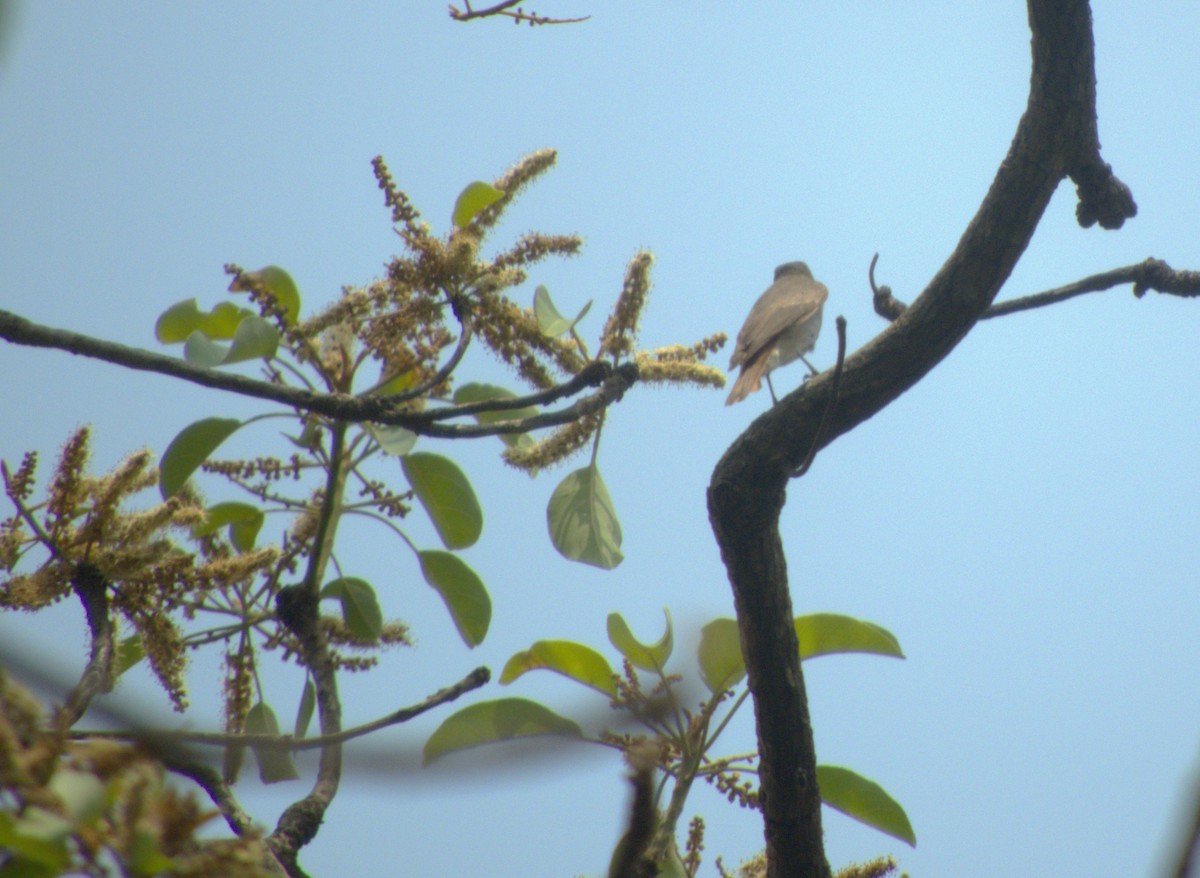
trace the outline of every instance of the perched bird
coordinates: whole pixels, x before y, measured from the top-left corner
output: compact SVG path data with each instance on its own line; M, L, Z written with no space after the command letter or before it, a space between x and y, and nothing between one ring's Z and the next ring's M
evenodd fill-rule
M768 372L780 366L801 358L814 375L818 372L803 355L813 350L821 327L823 306L828 296L827 287L814 280L805 262L788 262L776 268L772 285L756 301L738 335L729 368L741 365L741 371L726 401L726 405L735 404L753 392L760 390L762 378L766 377L773 401L777 401Z

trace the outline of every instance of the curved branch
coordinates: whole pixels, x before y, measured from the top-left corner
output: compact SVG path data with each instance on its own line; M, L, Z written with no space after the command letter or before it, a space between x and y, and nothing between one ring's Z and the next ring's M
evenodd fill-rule
M114 632L108 604L108 582L99 569L87 563L76 564L71 580L71 586L83 605L91 637L90 659L78 684L72 689L55 719L59 729L64 732L80 719L95 696L112 690L114 679L112 668L115 653Z
M469 320L461 314L461 309L456 307L453 312L459 318L461 330L458 344L447 362L425 381L410 389L398 394L391 394L384 397L393 405L411 400L421 396L447 379L458 365L465 353L473 335L472 326Z
M836 325L838 336L838 353L832 381L832 388L829 394L829 398L819 424L808 454L799 468L792 474L792 478L799 478L804 476L810 468L815 458L818 445L822 436L830 414L837 402L841 377L843 369L846 345L846 327L847 323L844 316L839 315L836 319Z
M908 306L894 297L890 285L877 286L875 279L875 269L879 259L879 254L875 253L871 261L868 276L873 295L873 306L877 314L890 322L896 320Z
M1110 171L1101 174L1095 119L1095 66L1090 10L1085 0L1028 0L1033 59L1029 100L1009 150L989 190L952 254L924 290L884 331L845 361L837 405L830 412L823 436L817 436L833 390L832 374L819 375L763 414L732 444L715 467L708 491L709 515L733 589L749 686L755 702L769 877L830 875L824 853L813 738L795 632L786 565L778 527L789 478L813 447L821 448L879 412L930 372L966 335L985 312L1027 246L1059 182L1070 172L1080 189L1081 220L1095 215L1107 228L1136 211L1132 198Z
M6 494L16 507L19 517L28 525L39 541L55 559L74 568L69 583L83 606L91 637L89 661L79 680L68 694L56 717L56 725L63 734L82 717L97 694L111 692L114 683L113 662L115 654L114 630L109 612L108 593L109 583L100 569L88 563L76 563L66 556L24 503L21 495L13 490L10 473L5 462L0 461L0 471Z
M189 778L201 787L221 812L231 830L238 836L243 836L255 830L254 821L242 808L229 787L216 769L198 762L179 758L177 754L170 751L155 751L154 755L162 760L163 764L173 772Z

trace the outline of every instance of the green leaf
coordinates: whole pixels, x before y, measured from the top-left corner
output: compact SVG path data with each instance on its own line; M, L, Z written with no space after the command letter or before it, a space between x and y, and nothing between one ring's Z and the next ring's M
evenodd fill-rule
M353 636L361 641L373 642L377 640L382 630L383 622L382 613L373 587L365 580L353 577L344 577L330 581L324 586L320 595L322 599L335 599L341 602L343 618Z
M306 677L305 683L300 701L294 726L294 737L298 739L304 739L315 710L315 688L310 677Z
M844 767L817 765L817 777L821 798L825 804L869 826L915 847L916 843L915 833L902 807L879 785Z
M214 342L198 329L187 338L184 349L184 360L194 365L211 368L254 359L269 359L276 353L279 337L278 330L270 323L257 315L252 314L245 317L238 326L232 344L228 347Z
M745 676L745 667L741 649L739 628L735 619L719 618L704 625L698 650L698 657L702 679L710 692L717 693L737 685Z
M134 666L144 658L144 651L140 633L135 633L120 640L117 645L114 660L113 670L114 676L118 677Z
M242 422L234 419L208 418L193 423L183 429L172 441L162 456L159 475L160 494L165 501L179 491L190 476L224 440L240 427Z
M588 646L569 641L544 641L535 642L529 649L514 654L507 662L500 677L500 684L507 685L528 671L539 669L552 670L609 696L616 696L617 692L612 668L603 656Z
M76 828L92 823L100 818L106 809L108 802L107 785L93 774L69 768L60 767L50 780L48 787L62 803L67 816Z
M447 607L462 639L471 648L483 642L489 628L492 610L490 598L480 578L466 563L451 553L433 550L426 550L418 553L423 575L427 583L439 593Z
M426 452L408 454L400 459L403 470L416 495L432 521L446 549L459 549L471 546L479 539L483 524L482 511L469 481L454 462L440 455Z
M133 843L127 857L127 870L135 876L154 876L166 874L175 871L178 865L174 859L167 856L159 847L160 842L168 841L160 838L157 832L144 827L133 831Z
M254 311L239 307L229 302L218 303L210 312L199 312L196 300L192 298L173 305L159 316L155 328L156 339L161 343L166 344L183 342L194 332L198 331L211 339L229 340L233 338L241 321L246 317L254 315Z
M302 418L302 427L300 435L296 437L291 436L285 433L280 434L296 447L306 451L314 451L322 447L322 440L324 436L323 423L320 418L309 413Z
M71 820L56 812L40 806L33 806L23 811L10 826L15 834L25 839L49 842L57 842L70 835L74 827Z
M614 569L623 559L620 549L622 534L614 505L597 468L593 465L577 470L566 477L555 490L548 504L547 514L550 537L555 548L566 558L605 569Z
M588 301L574 319L569 320L560 314L554 304L546 287L539 284L535 291L533 310L540 330L544 336L553 338L564 334L572 329L588 312L592 304L592 300Z
M417 386L418 380L423 375L414 369L408 369L385 378L381 377L380 383L367 392L372 396L383 397L403 393Z
M795 620L795 628L799 642L801 659L806 659L818 656L839 653L863 653L895 657L903 659L904 655L896 638L890 632L878 625L843 615L823 613L798 616Z
M503 399L513 399L518 396L513 391L494 385L479 383L470 383L457 388L452 401L457 405ZM539 414L537 407L523 407L516 409L476 413L475 418L478 423L487 424L510 420L524 419ZM534 440L528 434L522 433L500 434L499 438L509 447L525 447L533 444Z
M485 182L477 181L471 183L461 192L456 201L453 213L453 223L455 227L462 228L472 221L479 213L499 200L504 196L504 192Z
M288 751L270 748L253 748L258 763L260 780L266 785L282 781L297 779L299 775ZM272 709L263 702L258 702L251 707L246 716L245 729L246 734L264 734L277 736L280 734L278 722Z
M426 765L451 752L477 746L525 737L551 735L582 737L582 731L577 724L530 700L518 698L508 698L474 704L457 712L445 720L426 742L423 753L423 761Z
M418 437L416 433L402 427L373 424L368 424L366 429L379 445L385 454L401 457L410 453L415 445Z
M673 650L673 630L669 611L664 607L665 623L665 632L656 644L643 644L635 638L622 616L617 613L610 613L607 619L607 631L610 642L627 659L636 667L648 671L661 672L669 659Z
M224 502L209 507L205 512L205 519L192 527L193 536L200 537L207 536L228 525L228 534L230 541L239 552L246 552L253 548L258 534L264 522L264 514L259 508L251 504L239 502Z
M256 271L246 272L231 282L229 288L230 292L249 292L255 284L273 297L283 311L285 321L289 326L295 324L300 311L300 297L297 286L289 274L283 269L277 266L268 266Z
M6 878L11 874L16 878L49 878L62 874L71 862L70 843L71 824L59 816L39 806L30 806L19 816L13 813L0 811L0 849L8 858L0 872Z

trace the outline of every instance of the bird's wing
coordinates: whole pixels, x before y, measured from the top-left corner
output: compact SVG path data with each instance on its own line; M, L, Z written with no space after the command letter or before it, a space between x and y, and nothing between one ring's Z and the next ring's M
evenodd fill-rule
M730 370L751 358L776 338L782 331L806 320L822 308L828 297L828 288L819 282L806 280L802 282L806 293L811 291L814 295L799 303L793 300L771 301L779 286L795 289L798 281L794 278L785 278L769 287L754 305L738 335L734 351L729 366ZM771 326L776 327L777 331L768 336L765 329ZM757 342L751 350L753 340Z

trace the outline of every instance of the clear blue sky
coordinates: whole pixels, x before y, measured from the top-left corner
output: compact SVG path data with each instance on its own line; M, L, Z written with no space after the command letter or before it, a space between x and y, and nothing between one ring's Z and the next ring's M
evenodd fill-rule
M529 228L583 233L584 255L534 272L567 311L597 299L584 333L594 339L635 249L649 246L659 259L641 342L650 347L736 330L777 263L804 258L831 290L826 319L845 314L853 348L884 328L871 309L866 266L878 250L880 279L911 300L951 251L1002 159L1026 99L1029 39L1023 3L663 4L543 0L537 12L595 15L582 26L532 29L495 21L453 25L442 1L365 4L24 3L17 8L0 68L0 303L35 320L150 348L155 315L191 295L208 308L224 297L223 262L287 267L312 310L347 285L375 278L397 245L368 163L379 152L435 229L445 230L456 193L539 146L559 149L560 166L525 195L494 239L501 246ZM889 627L909 659L822 658L807 667L819 758L872 776L904 804L920 839L915 851L830 812L825 821L833 865L892 851L913 875L1159 875L1196 776L1200 721L1200 546L1194 534L1200 497L1200 305L1120 290L981 325L925 382L825 452L791 492L781 520L797 612L846 612ZM485 537L466 556L491 589L496 611L488 641L469 653L400 545L370 527L348 534L340 556L381 589L387 613L413 624L419 648L389 656L382 673L345 684L347 722L369 720L546 637L604 645L604 615L620 610L644 638L656 636L667 605L685 642L710 618L733 613L729 589L705 518L704 489L718 456L769 400L763 393L729 410L718 392L636 389L611 415L600 462L625 526L625 564L607 574L560 560L545 537L544 505L561 472L531 481L497 463L498 443L426 447L459 457L486 509ZM494 773L482 759L433 776L389 768L350 778L302 861L312 874L603 874L625 807L623 768L610 752L590 751ZM1191 121L1200 118L1199 5L1096 4L1100 129L1105 158L1133 189L1140 215L1118 233L1077 228L1073 187L1064 184L1001 298L1030 293L1151 256L1200 269L1196 206L1200 180ZM159 451L184 424L206 415L260 410L216 393L55 353L0 346L0 457L42 448L47 462L76 423L95 424L98 468L145 444ZM48 619L0 618L0 635L77 674L86 630L78 607L62 605ZM689 804L709 822L707 854L734 863L762 848L758 819L699 789ZM605 708L559 680L526 678L504 693L539 698L562 712ZM217 727L215 668L198 662L192 675L193 728ZM384 734L372 746L409 765L436 718ZM238 791L267 827L302 786L264 791L252 777ZM136 670L121 692L161 716L161 694ZM295 709L297 677L281 673L273 693L283 716ZM727 738L730 752L753 746L749 712ZM835 334L826 332L813 357L832 363ZM492 381L508 379L481 356L469 363ZM279 447L266 428L244 450ZM794 388L802 369L779 372L776 387Z

